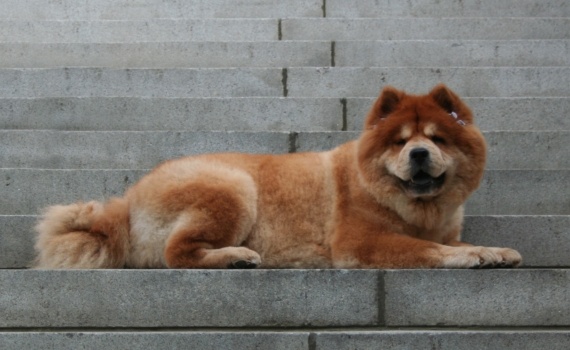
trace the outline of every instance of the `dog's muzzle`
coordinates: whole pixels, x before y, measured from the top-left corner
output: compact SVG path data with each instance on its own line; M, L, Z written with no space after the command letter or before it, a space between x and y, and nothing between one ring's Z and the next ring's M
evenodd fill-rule
M409 181L402 181L406 190L413 195L427 195L432 193L439 189L443 185L445 178L445 173L444 173L437 177L433 177L430 173L431 162L430 157L430 152L425 148L413 148L409 154L410 161L411 177Z

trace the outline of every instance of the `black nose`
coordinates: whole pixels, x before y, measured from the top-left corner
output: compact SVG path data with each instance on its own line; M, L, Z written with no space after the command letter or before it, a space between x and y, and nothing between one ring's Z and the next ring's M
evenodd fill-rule
M419 164L422 164L429 156L429 152L427 149L423 148L416 148L410 151L410 158Z

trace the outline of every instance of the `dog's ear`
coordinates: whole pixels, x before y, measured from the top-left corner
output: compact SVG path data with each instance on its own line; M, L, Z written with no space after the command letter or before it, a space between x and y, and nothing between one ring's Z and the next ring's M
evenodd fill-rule
M400 103L405 92L398 90L391 86L386 86L382 91L380 95L373 105L365 121L364 129L369 129L373 128L383 119L387 118L397 107Z
M471 110L465 105L457 94L456 94L444 84L438 84L430 91L429 95L437 104L439 106L455 118L464 122L472 123L473 119Z
M431 90L429 94L440 107L444 109L447 113L451 113L457 110L461 102L460 101L459 97L444 84L439 84Z

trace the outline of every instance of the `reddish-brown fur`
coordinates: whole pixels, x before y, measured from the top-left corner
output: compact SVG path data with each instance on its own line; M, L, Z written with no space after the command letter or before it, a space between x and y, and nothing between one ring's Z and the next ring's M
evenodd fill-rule
M389 87L385 88L367 116L361 137L327 152L277 155L216 154L190 157L164 162L128 190L124 197L104 203L90 202L48 208L38 227L36 268L225 268L230 267L247 268L259 266L270 268L446 268L520 265L521 257L516 251L506 248L475 247L459 241L463 217L463 203L478 186L485 167L485 145L481 132L474 126L471 112L454 93L439 84L427 95L413 96ZM420 164L412 154L418 149L426 150L430 156ZM450 112L455 112L466 125L460 125Z

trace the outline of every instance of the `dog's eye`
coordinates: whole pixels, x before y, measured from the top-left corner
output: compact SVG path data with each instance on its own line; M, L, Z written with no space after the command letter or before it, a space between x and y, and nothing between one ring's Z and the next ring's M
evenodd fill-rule
M401 140L397 140L395 143L395 145L399 146L403 146L405 145L407 141L404 139L399 139Z
M443 144L447 143L444 141L446 140L441 137L437 136L433 136L431 139L434 143L439 144Z

